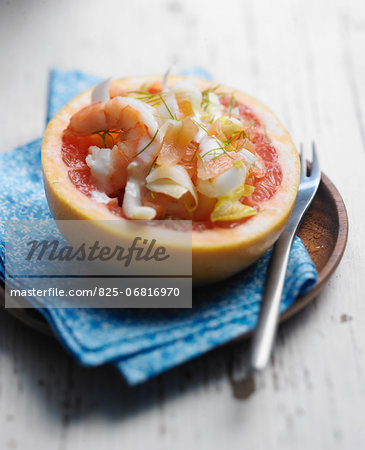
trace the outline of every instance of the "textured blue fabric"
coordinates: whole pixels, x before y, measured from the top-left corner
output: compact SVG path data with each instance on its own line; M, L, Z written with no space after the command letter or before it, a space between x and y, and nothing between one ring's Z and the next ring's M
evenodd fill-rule
M114 363L130 384L140 383L166 370L203 353L255 327L259 310L269 256L269 252L250 269L222 283L209 287L194 289L193 295L194 307L190 310L159 311L94 309L40 309L65 348L84 365L94 366L109 362ZM1 179L0 184L0 277L4 280L4 222L9 219L50 218L43 188L40 156L41 138L10 152L0 154ZM300 239L296 238L291 254L281 308L286 310L298 295L310 289L317 279L316 269ZM51 74L50 83L48 119L54 115L60 107L76 94L97 82L98 78L78 72L63 72L54 69Z
M195 75L199 77L207 80L211 80L213 79L210 73L208 72L204 69L200 67L190 67L192 68L188 68L180 72L181 75Z

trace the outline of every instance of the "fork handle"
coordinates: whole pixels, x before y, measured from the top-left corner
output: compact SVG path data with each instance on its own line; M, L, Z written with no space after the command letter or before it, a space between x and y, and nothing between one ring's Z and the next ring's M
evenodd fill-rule
M295 231L284 230L274 246L267 271L267 276L261 308L257 326L255 330L251 347L251 351L249 363L252 370L257 371L263 370L266 366L270 357L271 352L277 329L280 309L280 305L289 258L290 252L293 242Z

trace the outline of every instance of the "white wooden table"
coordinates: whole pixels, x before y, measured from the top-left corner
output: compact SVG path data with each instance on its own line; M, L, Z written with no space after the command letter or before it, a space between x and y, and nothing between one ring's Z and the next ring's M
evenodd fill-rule
M103 76L160 73L178 56L177 69L198 65L210 71L216 80L248 92L261 99L277 113L296 141L316 139L323 169L340 190L347 206L350 220L349 242L342 263L318 298L300 314L281 327L272 362L266 372L256 378L256 390L247 400L233 398L230 377L233 366L237 371L247 351L247 344L243 343L217 350L142 386L130 390L113 368L84 369L78 366L54 340L46 338L18 323L4 311L0 311L0 449L89 449L240 449L365 449L365 304L363 283L365 279L364 209L365 179L365 8L363 1L296 1L284 0L226 1L168 0L164 1L60 0L7 0L0 4L0 98L1 150L6 150L40 136L44 128L48 71L53 66L68 69L76 68Z

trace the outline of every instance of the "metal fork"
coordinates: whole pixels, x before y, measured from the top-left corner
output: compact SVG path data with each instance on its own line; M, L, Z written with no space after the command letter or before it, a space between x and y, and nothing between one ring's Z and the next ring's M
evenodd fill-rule
M290 252L296 232L301 221L309 207L315 195L319 185L321 176L315 145L313 141L312 146L312 162L309 176L307 173L307 167L302 144L300 150L301 171L299 188L296 201L290 217L282 233L274 246L268 268L266 284L257 327L254 332L249 359L249 363L251 371L262 371L266 366L270 356L278 324L280 305Z

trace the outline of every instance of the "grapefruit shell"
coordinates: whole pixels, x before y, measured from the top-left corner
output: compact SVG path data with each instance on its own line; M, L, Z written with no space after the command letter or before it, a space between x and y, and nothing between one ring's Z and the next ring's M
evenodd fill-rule
M181 254L192 251L192 270L194 283L204 283L217 281L228 277L246 268L266 252L274 243L283 229L289 217L297 195L300 175L300 165L298 153L287 131L273 113L264 105L253 97L235 90L235 96L237 100L251 108L265 127L268 136L276 150L283 177L281 183L273 197L261 203L259 213L243 223L232 228L215 228L202 231L192 231L192 239L191 246L181 246L178 231L170 233L170 245L174 245ZM42 160L45 191L51 213L55 220L92 220L89 224L93 227L96 234L106 238L116 234L120 243L137 233L128 224L128 220L118 217L109 210L105 204L97 203L82 193L69 179L68 168L63 161L61 152L63 131L67 128L71 115L91 103L91 88L72 99L67 105L63 107L49 123L45 132L42 147ZM157 76L144 76L146 77L125 78L112 81L119 87L126 90L138 90L143 83L162 80ZM195 77L196 85L202 90L217 84ZM172 85L184 77L171 76L168 83ZM148 225L141 224L141 232L148 235ZM232 90L226 86L220 85L223 91ZM166 238L166 234L162 230L161 239ZM113 226L108 226L108 221L113 221ZM119 227L114 227L117 220Z

